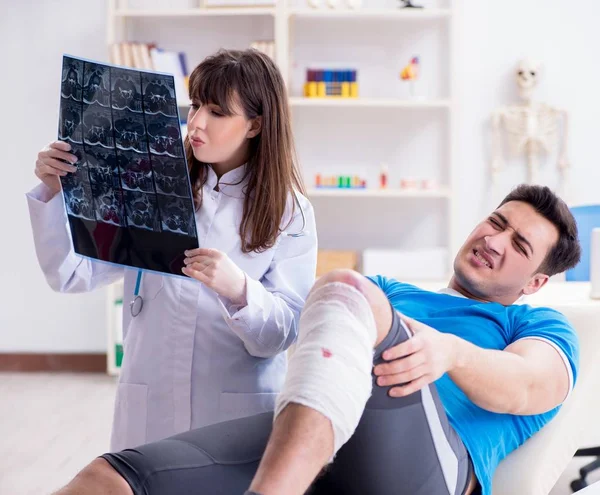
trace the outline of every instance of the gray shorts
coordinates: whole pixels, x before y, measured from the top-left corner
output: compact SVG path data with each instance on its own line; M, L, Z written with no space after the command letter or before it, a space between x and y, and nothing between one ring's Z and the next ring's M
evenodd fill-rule
M339 451L334 461L316 480L308 493L312 495L449 495L462 495L466 490L472 471L472 465L463 443L450 425L433 384L407 397L394 399L387 395L389 387L378 387L373 376L373 391L354 435ZM240 495L248 489L268 440L273 420L272 412L217 424L183 433L166 439L117 453L102 455L129 483L135 495L175 495L179 494ZM374 364L379 364L384 350L408 339L408 335L395 311L391 331L374 352Z

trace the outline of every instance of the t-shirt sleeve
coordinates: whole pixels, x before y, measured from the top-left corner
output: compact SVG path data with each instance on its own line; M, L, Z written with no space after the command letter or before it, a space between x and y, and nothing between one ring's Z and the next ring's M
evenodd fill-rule
M550 345L561 355L569 376L569 380L570 384L569 395L577 379L579 364L579 343L577 335L575 331L564 315L550 308L532 308L528 306L523 306L522 309L528 313L521 318L516 327L512 340L514 342L524 339L535 339L547 342Z
M365 277L368 279L380 288L387 296L387 290L386 290L389 284L389 280L387 277L380 275L373 275Z

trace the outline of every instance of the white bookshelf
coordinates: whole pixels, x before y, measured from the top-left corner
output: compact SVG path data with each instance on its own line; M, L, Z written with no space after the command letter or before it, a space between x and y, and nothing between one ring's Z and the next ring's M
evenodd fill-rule
M391 208L404 213L394 224L394 228L403 233L404 224L417 222L421 216L433 212L445 232L440 243L452 254L457 247L453 234L455 222L455 131L456 110L453 71L457 15L460 0L424 0L424 9L399 9L395 0L363 0L363 7L355 10L343 6L345 0L339 0L340 8L329 8L323 0L317 9L309 8L307 0L277 0L274 6L205 8L203 0L175 0L175 4L154 0L108 0L107 44L124 41L151 41L166 49L187 50L189 71L205 57L220 47L247 48L252 40L273 39L275 43L275 59L287 83L297 147L310 198L315 206L319 228L328 233L355 231L354 214L347 208L356 208L356 212L385 218ZM392 69L372 75L370 67L359 67L360 96L354 99L330 98L304 98L301 91L305 68L327 63L338 42L347 45L348 52L334 68L355 68L347 63L355 56L369 59L366 49L374 49L374 58L401 49L406 37L420 51L421 32L425 35L439 34L445 41L432 43L439 53L437 59L425 57L427 64L436 59L436 66L429 66L429 81L438 86L421 98L411 98L397 90L402 84L396 76L396 88L391 82ZM352 132L352 120L363 126L368 137L363 147L393 147L396 139L413 148L412 155L422 158L423 165L398 158L392 151L389 177L428 168L439 172L439 177L428 177L440 186L433 189L400 189L397 179L385 189L378 189L371 178L367 189L334 189L313 187L315 174L336 175L343 163L336 159L337 152L345 151L357 160L366 160L357 139L340 131L332 134L331 142L319 147L329 130L323 120L329 120ZM424 144L410 132L420 127L438 129L434 143ZM348 243L347 249L360 249L351 244L360 238L371 239L374 226L366 225L366 236L343 234L340 242ZM120 297L121 285L109 291L108 311L114 311L114 299ZM409 240L416 249L422 234L436 229L427 226ZM180 115L184 118L189 102L179 94ZM394 61L396 73L408 61L403 53ZM337 249L319 232L320 248ZM364 164L372 178L376 175L378 162ZM140 26L146 26L147 39L137 38ZM332 170L318 169L325 160L331 162ZM394 130L380 124L387 119L393 119ZM109 331L109 347L114 347L114 330ZM372 248L387 248L391 246L373 244ZM318 163L314 161L320 155L328 155ZM191 36L198 36L201 42L195 44ZM314 59L306 55L312 48ZM347 175L363 175L348 170Z
M419 217L435 210L435 226L446 230L439 243L448 250L448 264L450 273L451 257L457 246L452 234L455 230L454 169L455 163L454 124L456 116L453 70L458 1L424 2L426 9L401 9L389 7L395 3L384 0L363 0L363 7L355 10L347 7L329 8L323 0L319 8L309 8L305 0L287 0L275 17L285 35L286 45L278 61L288 83L298 153L317 218L320 248L329 249L362 249L365 242L372 242L369 235L339 236L339 243L330 245L331 238L343 230L355 230L354 226L367 221L362 216L386 217L391 209L409 210L411 215ZM366 45L372 48L373 58L382 57L404 43L406 33L419 56L421 32L425 34L439 33L436 48L439 52L438 60L442 66L438 78L444 80L444 90L425 92L418 99L389 90L390 74L382 71L371 77L371 91L363 93L362 80L370 78L369 69L359 68L360 97L354 99L330 98L305 98L301 94L302 71L306 68L317 68L326 64L330 52L338 54L334 44L344 43L348 52L365 57ZM400 124L399 140L409 128L411 119L440 130L432 151L428 146L422 149L423 161L436 162L436 153L445 157L436 165L428 164L430 169L438 169L440 176L424 177L440 185L434 189L401 189L397 178L408 179L421 168L419 163L408 167L393 150L387 154L394 160L391 164L383 159L379 162L365 163L363 173L350 169L345 173L336 155L341 151L352 163L355 153L357 161L366 159L357 142L364 139L364 148L377 148L381 134L390 132L388 127L377 123L390 120ZM315 174L322 175L368 176L366 189L313 188ZM377 179L380 163L385 163L390 170L387 189L379 189ZM353 58L342 53L342 60L331 68L356 68L347 62ZM308 49L297 49L304 43L314 50L314 63L306 56ZM352 134L351 119L366 130ZM392 241L386 237L387 245L371 245L375 248L392 248ZM397 73L408 60L398 60ZM324 146L318 144L327 138L331 142ZM337 132L331 129L334 125L344 129ZM384 139L393 148L393 139ZM381 40L381 45L375 45L374 39ZM331 162L331 170L327 170L327 161ZM326 31L334 34L318 36ZM415 243L410 245L414 249L420 248ZM402 176L404 168L411 171ZM396 228L402 229L402 219ZM424 52L426 64L429 54ZM323 47L319 54L316 47ZM309 131L314 123L314 132Z

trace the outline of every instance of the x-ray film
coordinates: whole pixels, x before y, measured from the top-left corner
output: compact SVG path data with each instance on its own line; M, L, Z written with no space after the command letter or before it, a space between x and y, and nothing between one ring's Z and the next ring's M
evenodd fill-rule
M72 153L78 157L77 172L61 177L63 195L75 252L85 257L136 268L181 275L185 250L198 247L194 208L177 107L173 76L117 67L64 55L62 70L58 131L58 139L70 143Z

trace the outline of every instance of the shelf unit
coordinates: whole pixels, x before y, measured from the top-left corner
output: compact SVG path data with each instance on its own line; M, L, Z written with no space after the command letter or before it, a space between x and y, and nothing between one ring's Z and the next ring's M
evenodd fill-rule
M420 9L401 9L371 8L375 1L363 0L363 8L354 10L349 8L330 9L324 6L317 9L297 5L284 6L276 19L280 24L280 30L286 33L285 40L286 45L279 63L291 91L290 101L294 122L300 119L301 139L296 142L306 181L309 186L308 194L315 207L318 227L327 235L319 237L320 247L329 248L327 236L338 220L335 212L337 201L343 201L339 217L352 216L347 210L349 204L358 211L368 208L368 212L383 215L396 203L398 209L409 209L418 215L430 200L441 217L447 233L442 241L448 252L448 274L451 270L451 254L456 251L457 245L453 235L455 231L454 169L455 137L454 131L456 114L454 70L453 70L457 15L459 0L448 0L443 6ZM347 22L348 30L357 32L357 39L367 43L372 41L365 36L360 36L362 28L372 27L368 34L379 35L376 30L398 30L397 40L382 36L388 42L401 44L404 31L442 29L448 41L440 52L446 66L445 92L428 98L415 99L385 95L384 82L381 90L355 99L307 98L300 96L297 82L300 76L298 68L306 65L299 62L295 53L295 43L305 41L316 47L320 42L324 52L330 49L329 42L336 39L305 36L297 42L299 29L339 32L345 28ZM364 126L380 119L389 119L391 114L396 119L419 118L437 120L443 128L440 142L445 164L437 166L443 176L437 189L419 190L394 188L398 183L392 184L386 189L345 189L311 188L314 174L329 175L328 170L312 170L312 174L306 172L312 163L301 156L305 147L313 147L305 127L310 127L311 119L331 118L314 132L314 137L324 139L328 123L355 117ZM317 150L327 157L335 156L336 152L324 146ZM351 53L357 48L364 54L365 50L359 45L346 47ZM337 150L347 143L331 142L331 148ZM357 220L351 219L343 223L345 228L352 228L352 222ZM375 200L381 200L381 207L378 211L373 205ZM318 218L321 211L328 224L324 225ZM398 163L388 166L396 171L403 166ZM339 170L341 164L332 162L332 169ZM343 39L351 44L354 40L350 35ZM353 150L357 148L349 139L348 144ZM359 82L365 73L363 69L359 76ZM344 235L341 244L348 240ZM347 249L337 245L332 248ZM380 47L382 52L389 47ZM335 138L343 133L334 133ZM357 175L349 170L348 175ZM422 150L425 156L429 150ZM319 62L327 57L319 57Z
M138 8L131 3L135 0L109 0L106 37L107 44L123 41L134 41L131 26L136 23L147 23L152 26L162 26L165 22L170 31L156 28L156 38L136 41L154 41L170 50L170 35L178 30L179 22L188 26L193 22L199 27L212 25L216 22L235 22L237 18L248 19L237 27L255 29L258 21L267 26L275 43L275 59L288 86L295 135L298 118L312 120L320 118L325 111L329 115L358 116L365 119L364 125L369 125L369 120L391 115L400 120L422 116L440 121L444 127L442 153L445 158L444 177L439 188L426 190L403 190L391 187L385 191L373 188L364 190L344 189L311 188L313 177L310 163L300 160L317 216L317 221L326 232L329 226L320 222L319 211L323 209L329 212L335 211L336 201L342 200L345 209L351 200L362 210L363 200L371 206L381 200L381 208L389 208L392 203L399 209L412 208L418 215L428 201L438 209L447 233L445 243L449 253L455 252L457 245L453 236L456 216L454 195L455 133L456 108L453 70L457 15L460 0L432 0L424 3L437 5L421 9L398 9L392 0L363 0L363 7L358 9L321 7L317 9L309 8L306 0L277 0L273 7L207 8L203 6L203 0L179 0L173 8L164 8L165 3L155 0L149 1L143 5L155 4L160 8ZM396 38L386 41L393 44L402 39L404 32L436 29L441 25L447 34L442 56L446 62L446 92L429 99L412 99L391 95L367 95L354 99L304 98L298 92L298 63L295 54L298 32L307 25L315 32L333 29L350 22L354 26L378 26L398 33ZM216 34L223 37L222 45L231 48L247 48L234 45L240 40L238 31L224 29ZM300 156L303 149L310 146L310 130L302 129L303 138L309 142L295 139ZM109 290L109 311L116 298L122 297L122 285ZM208 52L199 57L188 57L190 69L215 50L207 48ZM178 105L183 116L189 103L181 100ZM320 247L329 248L325 243L320 239ZM404 60L398 60L397 73ZM315 49L324 52L330 47L326 47ZM359 76L362 92L362 76L365 70ZM192 45L186 40L191 49L201 45ZM341 147L345 143L331 143ZM423 156L431 151L423 149ZM328 221L335 221L330 213ZM390 169L403 165L390 165ZM111 335L115 330L111 322ZM328 170L320 170L326 176Z

